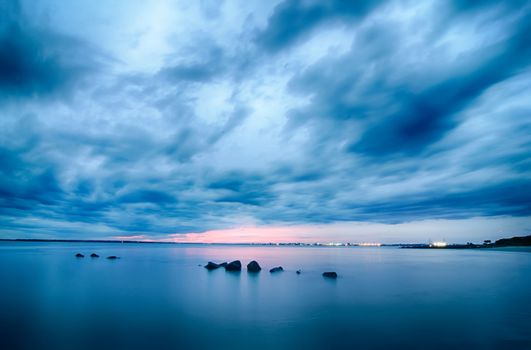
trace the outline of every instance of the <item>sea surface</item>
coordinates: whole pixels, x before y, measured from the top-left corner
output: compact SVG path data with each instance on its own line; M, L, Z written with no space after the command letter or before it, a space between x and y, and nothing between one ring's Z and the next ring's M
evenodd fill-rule
M365 247L345 248L138 244L68 243L0 242L0 348L5 350L28 349L355 349L531 349L531 252L527 249L485 250L438 250ZM251 260L257 260L264 270L257 274L227 272L223 269L208 271L202 266L209 261L219 262L237 259L245 265ZM337 280L324 279L321 274L325 271L337 271ZM286 271L271 275L268 269L281 265ZM119 260L104 259L109 255L118 255ZM74 258L77 252L85 254L85 258ZM87 257L95 251L101 258Z

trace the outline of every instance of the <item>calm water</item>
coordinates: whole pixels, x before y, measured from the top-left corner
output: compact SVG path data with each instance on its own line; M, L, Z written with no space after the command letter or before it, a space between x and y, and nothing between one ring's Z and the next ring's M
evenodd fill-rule
M391 248L328 248L197 246L112 244L0 243L0 336L2 349L105 349L109 348L138 349L156 348L173 349L323 349L338 348L351 349L432 348L531 349L531 251L415 250ZM263 267L261 274L229 273L222 269L209 272L199 265L210 261L228 261L240 258L244 264L255 258ZM74 258L76 252L121 256L120 260ZM338 271L338 280L326 280L320 274L327 270ZM271 276L268 269L281 264L287 271ZM296 269L302 269L302 275L295 275Z

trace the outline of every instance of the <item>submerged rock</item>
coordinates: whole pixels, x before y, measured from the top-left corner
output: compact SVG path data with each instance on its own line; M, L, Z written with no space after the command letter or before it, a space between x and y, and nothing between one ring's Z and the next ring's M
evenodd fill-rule
M107 259L114 260L114 259L118 259L118 257L116 256L108 256Z
M337 273L335 272L325 272L321 275L323 275L323 277L331 278L335 278L334 279L338 277Z
M276 267L275 267L271 269L270 268L270 273L274 273L283 271L283 268L280 266Z
M204 266L204 267L209 270L213 270L219 268L221 265L214 263L210 261Z
M241 271L241 262L238 260L228 263L225 267L226 271Z
M97 258L100 256L98 254L94 253L93 253L89 256L93 258Z
M75 256L78 258L84 258L84 255L80 253L77 253Z
M297 270L296 273L297 274L301 274L301 270Z
M258 272L262 269L261 268L257 261L252 260L247 266L248 273L249 272Z

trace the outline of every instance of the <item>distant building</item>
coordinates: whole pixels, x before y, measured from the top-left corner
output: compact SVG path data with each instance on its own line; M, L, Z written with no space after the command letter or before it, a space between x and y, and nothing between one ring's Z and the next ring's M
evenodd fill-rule
M492 243L492 241L490 240L484 240L484 244L487 245Z
M380 247L382 244L378 242L361 242L363 243L359 243L358 246L363 247Z
M447 243L444 241L437 241L430 243L429 247L443 248L447 246Z

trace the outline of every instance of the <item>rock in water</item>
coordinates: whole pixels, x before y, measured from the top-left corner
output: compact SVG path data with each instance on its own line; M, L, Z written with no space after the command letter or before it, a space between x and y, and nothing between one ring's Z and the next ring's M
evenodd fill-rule
M261 268L257 261L252 260L247 266L248 273L249 272L258 272L262 269Z
M323 275L323 277L331 278L335 278L334 279L338 277L337 273L335 272L325 272L321 275Z
M118 257L116 256L111 256L107 257L107 259L112 259L110 260L118 259Z
M280 272L283 271L283 268L280 266L276 267L275 267L271 269L270 268L270 273Z
M93 258L97 258L100 256L98 254L94 253L93 253L89 256Z
M77 253L75 256L78 258L84 258L84 255L80 253Z
M204 266L204 267L209 270L213 270L218 268L221 266L217 264L210 261Z
M241 271L241 262L238 260L228 263L225 267L226 271Z
M222 262L224 263L219 264L219 267L226 267L227 266L227 262Z
M297 274L301 274L301 270L297 270L296 273Z

